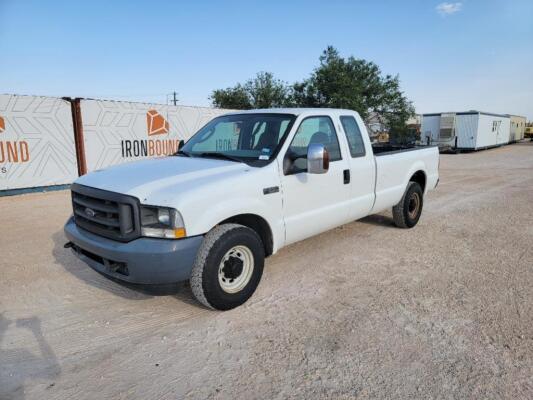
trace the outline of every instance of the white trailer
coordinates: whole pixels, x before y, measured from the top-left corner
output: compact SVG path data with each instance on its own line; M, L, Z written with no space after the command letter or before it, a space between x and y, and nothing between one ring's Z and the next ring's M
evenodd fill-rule
M509 142L516 142L524 139L524 135L526 126L526 117L514 115L509 115L510 119L510 131Z
M509 143L510 135L510 119L509 115L489 113L472 110L473 111L442 113L423 114L421 125L421 141L426 144L434 145L438 145L441 150L479 150L504 145Z

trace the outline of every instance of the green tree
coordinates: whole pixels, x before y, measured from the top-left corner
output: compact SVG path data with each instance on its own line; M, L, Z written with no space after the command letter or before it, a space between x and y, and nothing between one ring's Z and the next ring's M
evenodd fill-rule
M288 84L274 77L272 73L268 72L260 72L254 78L247 81L244 85L238 83L236 86L224 89L218 89L213 91L210 97L213 106L220 108L237 109L270 108L288 106L290 98L290 88Z
M334 47L329 46L319 58L320 63L307 79L289 86L286 82L276 79L270 72L261 72L254 78L230 88L214 90L210 97L213 106L221 108L236 109L266 108L287 106L302 107L321 107L344 108L357 111L365 121L372 114L378 116L383 126L398 143L408 141L409 131L406 126L406 122L414 113L413 104L401 93L399 76L385 75L375 63L353 57L343 58Z
M291 95L291 102L294 106L307 107L325 107L344 108L356 110L364 120L372 113L377 113L383 124L392 136L398 136L403 142L407 129L405 125L406 121L415 112L412 104L400 90L399 76L383 75L380 69L375 63L353 57L343 58L335 48L330 46L323 53L320 57L320 64L312 73L310 77L302 82L294 83Z
M234 87L225 89L218 89L213 91L210 97L213 106L218 108L237 109L251 109L252 107L248 94L246 90L242 85L239 84Z

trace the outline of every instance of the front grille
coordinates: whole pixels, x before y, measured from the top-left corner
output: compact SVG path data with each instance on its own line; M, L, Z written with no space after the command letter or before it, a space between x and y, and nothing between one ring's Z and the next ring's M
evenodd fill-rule
M98 235L124 242L132 240L140 236L139 209L139 201L134 197L89 187L77 184L73 184L71 188L74 219L77 226Z

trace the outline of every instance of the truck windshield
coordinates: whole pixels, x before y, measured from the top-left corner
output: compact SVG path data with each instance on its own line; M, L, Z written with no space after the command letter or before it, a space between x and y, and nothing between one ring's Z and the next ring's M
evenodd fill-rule
M295 119L295 115L289 114L258 113L256 114L239 114L223 116L214 119L188 140L179 153L194 157L218 158L245 162L251 164L265 164L276 155L286 135L289 131Z

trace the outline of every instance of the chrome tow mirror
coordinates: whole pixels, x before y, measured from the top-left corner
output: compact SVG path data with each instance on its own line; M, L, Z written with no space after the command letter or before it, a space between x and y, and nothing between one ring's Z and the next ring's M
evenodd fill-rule
M311 174L323 174L327 172L329 168L329 154L327 150L323 144L317 143L312 143L308 145L307 154L307 172Z

